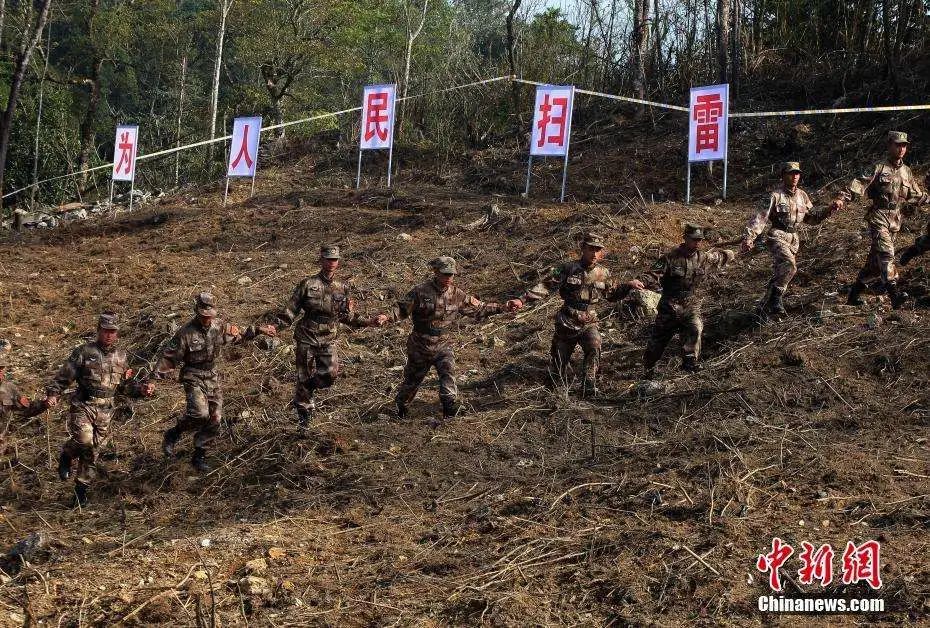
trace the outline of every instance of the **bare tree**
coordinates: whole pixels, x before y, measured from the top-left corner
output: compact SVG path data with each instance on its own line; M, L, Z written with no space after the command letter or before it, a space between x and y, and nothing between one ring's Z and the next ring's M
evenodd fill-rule
M719 83L728 83L729 67L730 25L730 0L718 0L717 5L717 21L716 38L717 56L719 76Z
M89 77L77 79L72 79L72 83L89 87L88 105L80 129L80 145L78 169L81 173L80 178L80 186L82 190L86 189L89 173L90 160L95 144L95 121L100 101L101 91L101 72L105 59L96 43L96 37L94 33L94 24L98 15L100 6L100 0L91 0L89 10L87 25L88 40L90 44L91 68Z
M210 121L210 138L211 142L208 146L207 172L212 175L214 150L215 146L213 141L216 137L216 121L218 110L219 87L222 64L224 42L226 31L227 18L233 4L234 0L217 0L217 4L220 11L220 21L217 32L216 47L210 105L208 117Z
M411 14L411 3L405 0L403 5L404 9L407 38L403 87L402 97L406 99L408 95L413 46L416 39L421 33L424 27L429 3L429 0L423 0L423 4L419 24L415 29L413 26L413 18ZM401 108L401 115L398 121L397 128L398 135L402 128L404 108L407 100L403 100L404 104Z
M650 17L650 0L634 0L633 54L633 65L634 77L633 81L634 93L637 98L644 99L646 91L646 60L648 56ZM640 118L645 112L645 105L638 105L635 117Z
M33 19L35 12L32 2L26 3L28 7L23 25L23 35L21 45L14 58L13 71L10 82L8 96L7 105L0 117L0 191L4 190L3 185L13 120L17 105L21 87L33 53L41 37L49 16L52 0L40 0L38 4L38 14L33 25ZM0 199L0 207L2 207L2 199Z
M514 51L515 45L514 22L520 7L522 0L514 0L510 9L507 15L506 22L507 50L510 75L517 76L515 55ZM512 90L513 108L514 112L519 112L519 107L520 83L513 81L511 83Z

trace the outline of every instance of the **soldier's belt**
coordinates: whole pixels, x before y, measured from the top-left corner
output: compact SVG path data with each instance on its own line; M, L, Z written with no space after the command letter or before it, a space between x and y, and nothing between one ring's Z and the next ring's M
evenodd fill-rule
M107 397L97 396L84 395L79 397L82 403L97 406L105 406L112 405L114 401L112 396Z
M430 325L419 324L415 323L412 329L417 333L437 337L442 335L445 333L445 329L434 327Z
M210 363L205 363L185 365L183 372L187 373L191 371L203 374L212 374L215 370L215 362L208 362Z
M569 301L565 300L564 305L567 307L574 310L586 312L591 308L591 305L592 304L578 301Z

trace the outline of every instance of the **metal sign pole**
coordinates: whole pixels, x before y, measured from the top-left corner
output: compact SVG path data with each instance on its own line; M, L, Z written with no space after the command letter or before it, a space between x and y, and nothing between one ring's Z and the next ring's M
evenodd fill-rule
M686 204L690 204L691 180L691 162L689 159L687 163L686 188Z
M250 194L249 198L252 198L254 195L255 185L255 181L257 174L257 166L256 168L256 172L254 173L253 174L251 182L251 187Z
M226 178L225 189L224 194L223 207L227 206L228 195L229 191L230 179L228 175Z
M360 187L361 172L362 164L362 158L363 150L360 146L359 151L356 188L358 190Z
M528 161L527 173L525 191L524 195L528 197L530 189L531 183L533 157L530 153Z
M387 176L387 187L390 188L391 186L392 167L393 153L393 136L389 151L388 171Z
M115 180L111 177L111 181L109 199L109 203L112 209L114 193Z
M128 210L131 214L133 208L134 192L134 183L136 171L136 165L137 164L133 163L133 171L131 181L131 185L129 203Z

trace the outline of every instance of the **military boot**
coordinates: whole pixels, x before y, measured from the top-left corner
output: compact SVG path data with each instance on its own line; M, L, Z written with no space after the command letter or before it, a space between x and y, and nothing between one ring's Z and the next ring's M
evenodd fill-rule
M443 403L443 420L447 421L452 419L459 415L462 409L461 404L456 401L447 404Z
M582 382L581 397L587 399L592 399L598 396L599 390L594 379L586 378Z
M302 432L307 430L311 423L315 409L316 409L315 401L311 399L306 407L296 406L296 412L298 420L298 430Z
M85 508L88 504L88 488L86 484L80 482L76 482L74 488L75 498L73 507L78 508Z
M192 466L198 471L204 473L208 472L212 469L206 461L206 450L200 447L195 447L191 462Z
M904 249L900 257L899 262L901 266L905 266L911 261L915 258L921 255L921 252L916 245L912 245Z
M864 304L864 302L861 297L862 292L866 289L866 285L858 279L851 287L848 295L847 304L854 306L860 306Z
M905 291L901 290L895 282L889 282L887 285L887 290L891 303L892 309L898 309L905 303L909 296Z
M770 312L776 315L781 316L785 315L786 311L784 307L783 296L784 292L778 288L772 287L768 304L768 308Z
M174 448L181 436L180 432L174 427L165 431L163 437L162 449L164 456L169 458L174 457L175 453Z
M403 420L407 418L408 413L407 406L399 400L395 400L396 413L398 420Z
M691 373L695 373L701 370L701 366L698 362L696 357L692 355L686 355L683 359L681 367L683 370Z
M62 481L66 480L71 477L72 459L64 450L60 454L58 466L58 475Z

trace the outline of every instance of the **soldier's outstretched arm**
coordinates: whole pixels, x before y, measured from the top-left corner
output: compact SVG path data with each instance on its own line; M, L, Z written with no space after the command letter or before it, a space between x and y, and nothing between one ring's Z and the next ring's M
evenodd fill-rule
M181 365L186 351L186 338L183 333L183 327L172 338L164 348L160 357L152 373L152 379L167 379L175 369Z
M760 201L754 213L751 214L744 229L741 250L748 253L752 248L756 240L762 233L765 229L768 223L771 211L776 201L774 194L770 194Z
M236 325L228 323L224 323L224 329L222 337L224 344L236 344L249 341L260 335L265 335L273 337L277 335L277 328L273 325L269 324L259 325L252 325L245 327L240 327Z
M464 315L477 319L481 319L491 315L497 314L503 311L505 307L495 302L485 302L470 294L466 294L460 312Z
M737 256L736 252L728 249L713 249L708 251L706 257L708 264L717 269L721 269L733 261Z
M46 393L45 402L49 407L53 407L57 405L61 393L65 390L75 381L80 365L81 352L80 348L76 348L69 357L62 365L53 379L46 387Z
M506 304L506 309L510 311L515 311L520 309L525 305L530 305L544 299L557 289L561 283L563 275L565 271L565 264L560 264L549 269L536 284L527 290L519 297L515 299L508 300Z
M882 166L876 166L872 171L865 171L851 180L849 184L835 194L832 205L838 209L842 209L848 201L868 195L868 191L879 172Z
M416 289L411 289L401 298L397 300L389 315L389 322L397 322L409 318L416 307L418 302L418 294Z
M290 298L283 311L277 313L273 319L279 328L286 328L292 325L300 315L302 311L301 304L303 301L306 281L301 281L295 288Z
M8 413L23 418L29 418L39 414L48 408L48 406L45 400L32 400L28 397L22 394L18 387L14 384L9 384L5 391L0 386L0 403L3 407L0 411L0 415L5 417Z

